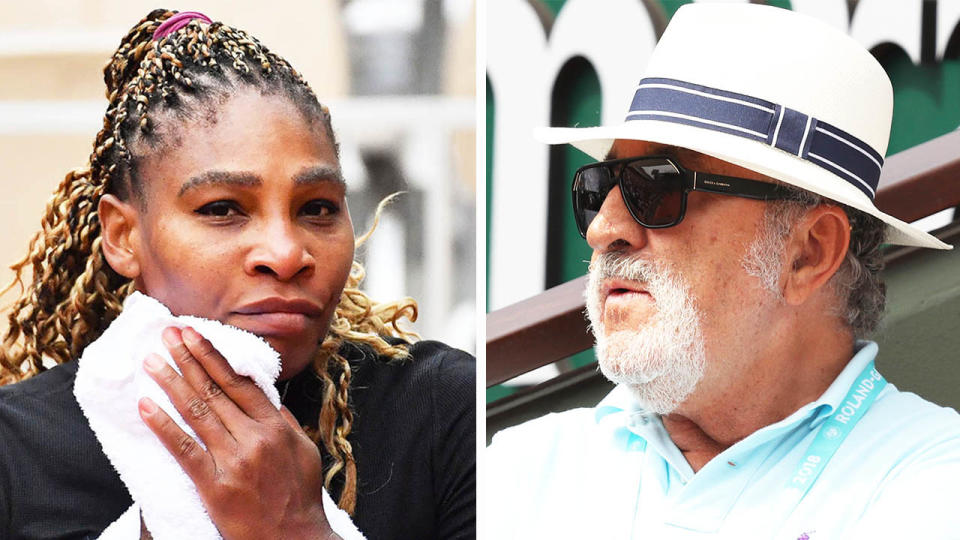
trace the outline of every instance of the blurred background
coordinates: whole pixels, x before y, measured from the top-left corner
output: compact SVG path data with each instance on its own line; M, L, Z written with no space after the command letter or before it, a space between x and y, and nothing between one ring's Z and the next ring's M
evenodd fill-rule
M405 191L385 212L376 233L356 254L368 270L364 288L375 299L387 301L409 295L419 300L420 318L413 326L422 335L475 353L476 260L475 239L475 9L473 0L309 0L282 2L199 0L165 2L163 6L141 0L89 0L73 2L42 0L31 2L6 2L0 25L0 269L0 283L6 285L14 275L7 266L24 255L30 238L38 229L44 204L69 169L85 165L107 106L101 70L127 30L156 7L204 12L214 20L244 29L287 60L306 77L321 101L329 106L340 144L351 212L357 236L369 229L377 202L393 192ZM0 298L0 307L7 308L14 298L12 293Z

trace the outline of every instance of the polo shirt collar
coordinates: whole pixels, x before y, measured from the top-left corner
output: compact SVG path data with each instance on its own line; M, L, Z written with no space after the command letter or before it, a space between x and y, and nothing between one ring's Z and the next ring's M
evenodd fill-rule
M763 429L793 424L813 414L812 427L818 425L827 419L838 408L858 376L870 361L874 360L878 351L878 345L871 341L857 341L854 346L855 354L834 381L818 399L802 407L786 418ZM620 384L596 406L594 418L599 425L628 427L638 418L647 418L660 416L645 410L638 404L631 391L626 385Z
M793 415L784 420L788 420L810 406L815 409L811 425L812 429L819 426L840 407L851 387L856 383L859 376L866 366L875 359L878 351L878 344L872 341L857 341L854 346L855 354L831 385L827 389L814 403L802 408Z
M595 410L595 421L611 445L629 455L634 452L651 449L669 464L666 475L660 479L665 492L669 490L674 478L685 485L694 479L694 472L663 426L660 415L644 410L637 402L631 390L626 385L619 385L598 404ZM834 381L818 399L802 407L779 422L763 427L727 449L725 455L749 456L753 450L807 422L807 429L814 430L839 408L848 391L867 364L876 357L878 347L875 342L859 341L854 346L855 354ZM709 507L700 507L692 515L689 508L677 508L674 515L665 517L666 521L694 530L708 531L717 529L727 513L736 501L736 496L715 501ZM733 491L740 493L762 460L748 459L742 466L737 481L741 486Z

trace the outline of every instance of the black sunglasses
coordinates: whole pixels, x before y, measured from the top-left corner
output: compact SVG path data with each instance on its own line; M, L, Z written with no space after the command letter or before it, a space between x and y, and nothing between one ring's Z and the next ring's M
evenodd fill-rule
M775 184L728 176L686 170L669 157L653 156L609 160L586 165L576 171L572 186L574 216L580 233L585 239L588 227L599 212L606 197L615 186L619 186L623 200L632 217L641 225L648 228L665 228L677 225L685 215L687 195L691 190L764 200L788 199L794 194L789 188Z

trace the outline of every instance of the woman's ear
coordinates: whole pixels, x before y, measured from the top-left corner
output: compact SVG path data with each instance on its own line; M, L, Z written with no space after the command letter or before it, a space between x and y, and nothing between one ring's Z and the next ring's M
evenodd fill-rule
M850 224L845 212L839 206L829 205L820 205L810 210L794 230L788 251L788 260L793 263L785 269L787 274L784 290L784 298L789 304L798 305L803 303L827 282L836 272L845 258L850 240Z
M98 213L101 226L102 249L107 262L114 271L127 278L134 279L140 276L141 266L137 256L137 250L139 235L139 215L137 209L132 205L123 201L111 194L106 194L101 197L98 206Z

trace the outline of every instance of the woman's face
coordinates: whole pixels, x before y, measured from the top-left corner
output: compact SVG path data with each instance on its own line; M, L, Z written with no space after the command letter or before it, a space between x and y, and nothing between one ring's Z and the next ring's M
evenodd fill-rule
M129 268L108 259L116 271L135 279L138 289L164 303L176 315L197 315L239 327L265 338L280 354L283 361L281 379L296 375L308 365L327 331L353 261L354 238L340 168L333 143L320 125L310 125L284 96L263 96L255 91L244 91L220 105L214 123L190 123L162 131L177 138L168 148L148 156L138 167L145 204L123 205L131 223L127 230L104 225L105 236L119 230L131 256Z

